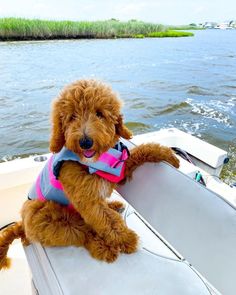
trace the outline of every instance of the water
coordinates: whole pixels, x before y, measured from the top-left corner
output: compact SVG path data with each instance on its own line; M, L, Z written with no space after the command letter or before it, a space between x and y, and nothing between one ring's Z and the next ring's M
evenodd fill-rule
M125 102L124 113L127 124L135 134L170 127L175 127L195 135L223 149L229 150L231 157L230 163L225 167L223 177L232 182L235 177L236 153L236 79L236 30L207 30L205 31L196 31L194 38L134 39L100 40L51 41L39 42L14 42L0 43L0 157L1 161L37 153L44 153L48 151L48 143L50 128L49 118L51 101L65 84L81 78L99 78L109 82Z

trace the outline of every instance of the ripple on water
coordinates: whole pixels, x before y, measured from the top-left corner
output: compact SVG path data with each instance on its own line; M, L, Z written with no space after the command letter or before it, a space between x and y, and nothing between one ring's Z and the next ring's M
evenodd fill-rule
M48 90L56 87L56 85L43 85L45 86L38 87L28 88L30 87L22 89L21 91L24 92L31 92L44 90Z
M236 89L236 85L224 85L221 87L232 89Z
M133 103L130 107L132 109L142 109L146 108L146 103L144 102L135 102L137 103Z
M169 104L164 107L154 106L155 107L151 106L147 107L149 113L142 116L144 118L152 118L157 116L166 115L173 113L184 111L191 106L190 105L187 101L183 101L179 103Z
M174 104L171 104L167 105L164 109L159 112L160 116L161 115L167 114L175 112L179 110L185 109L185 108L189 107L189 106L188 102L184 101L182 102Z
M212 96L215 94L211 92L208 89L201 87L193 85L193 86L188 87L187 93L190 94L196 95L207 96Z
M146 132L151 129L151 126L147 124L145 124L141 122L128 121L127 123L126 121L126 126L136 134L141 132L146 131Z

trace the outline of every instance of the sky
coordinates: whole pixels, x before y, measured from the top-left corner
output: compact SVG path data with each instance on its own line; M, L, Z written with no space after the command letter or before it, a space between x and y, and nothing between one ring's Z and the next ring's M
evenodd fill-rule
M124 21L131 19L135 19L164 24L177 25L210 21L220 22L230 20L236 20L236 0L149 0L0 0L0 17L10 17L8 16L18 17L62 20L102 20L114 18Z

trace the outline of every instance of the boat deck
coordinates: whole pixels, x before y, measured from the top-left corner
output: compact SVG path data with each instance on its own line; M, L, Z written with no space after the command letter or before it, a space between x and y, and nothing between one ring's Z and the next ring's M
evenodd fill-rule
M142 167L139 178L132 180L132 189L120 192L126 199L153 227L157 228L161 235L179 251L199 271L219 290L229 290L228 294L235 294L234 276L235 270L232 262L236 255L232 245L235 245L235 216L236 190L221 182L217 183L212 177L208 178L204 168L202 172L207 183L207 189L193 181L197 170L201 171L200 167L189 164L186 160L180 159L180 172L163 163L158 165L160 171L156 173L157 165ZM0 217L0 227L10 222L20 220L20 210L27 197L27 193L32 183L36 178L44 163L35 161L34 158L27 158L0 164L0 192L1 198ZM17 294L32 294L31 281L31 275L23 248L19 240L10 247L9 255L12 259L12 266L9 270L0 272L0 294L8 295ZM179 146L178 142L167 142L172 146ZM133 198L129 199L128 196L135 196L135 204L132 204ZM158 184L158 199L156 189L154 184ZM148 181L142 182L144 174ZM216 164L215 173L220 170ZM224 155L220 150L218 157ZM169 185L175 179L174 186ZM171 134L175 131L171 130L167 132ZM152 136L149 141L155 141ZM190 177L183 177L184 173ZM14 179L15 186L11 186ZM216 191L216 195L209 190ZM191 191L191 198L188 197ZM185 225L188 219L188 226ZM187 143L191 142L191 137ZM186 187L191 188L186 191ZM146 206L151 203L151 207ZM153 190L149 189L153 186Z

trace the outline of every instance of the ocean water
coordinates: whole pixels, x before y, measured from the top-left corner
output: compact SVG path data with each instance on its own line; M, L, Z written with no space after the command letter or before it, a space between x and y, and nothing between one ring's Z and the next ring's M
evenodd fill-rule
M48 143L50 128L49 118L51 101L56 97L64 85L81 78L98 78L110 83L124 101L124 114L127 125L136 134L171 127L175 127L188 132L228 151L231 159L229 164L225 166L222 176L228 182L236 181L236 49L236 30L207 30L194 32L194 38L132 39L98 40L45 41L29 42L0 42L0 162L32 154L48 152Z

